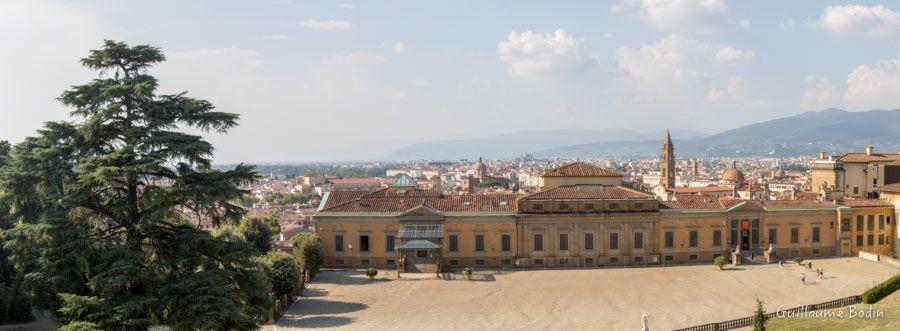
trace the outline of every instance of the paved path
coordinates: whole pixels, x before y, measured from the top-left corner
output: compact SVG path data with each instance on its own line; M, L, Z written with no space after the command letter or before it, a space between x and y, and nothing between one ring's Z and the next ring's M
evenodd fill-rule
M276 331L321 328L398 330L427 329L496 330L570 329L640 330L640 314L645 310L650 316L650 330L663 330L737 318L751 315L758 296L771 311L782 304L788 307L816 303L858 294L868 287L900 271L889 266L854 258L812 260L814 267L824 267L826 277L818 284L801 286L798 278L803 269L791 264L780 270L777 265L741 266L736 270L717 271L712 265L617 269L560 270L506 272L495 276L495 281L396 280L381 279L370 282L360 271L324 271L300 300L275 327Z

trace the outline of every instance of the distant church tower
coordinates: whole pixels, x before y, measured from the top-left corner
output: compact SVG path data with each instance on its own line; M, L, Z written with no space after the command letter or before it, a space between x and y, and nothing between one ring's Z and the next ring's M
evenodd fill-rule
M674 146L667 128L665 141L662 147L662 154L660 162L660 185L667 189L674 188L675 186L675 165Z

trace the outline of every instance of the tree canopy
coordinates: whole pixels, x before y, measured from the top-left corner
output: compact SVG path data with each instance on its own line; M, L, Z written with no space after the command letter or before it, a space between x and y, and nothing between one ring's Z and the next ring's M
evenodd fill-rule
M271 240L272 236L277 235L280 231L280 226L277 219L271 216L255 216L243 218L237 228L237 232L243 236L247 241L263 254L269 252L271 248Z
M85 84L73 86L58 99L71 110L71 122L49 123L35 135L14 147L0 173L0 198L9 208L8 216L17 225L4 233L4 244L21 282L20 287L35 307L58 310L63 328L92 329L142 329L162 323L178 330L215 329L250 329L265 321L272 300L268 295L270 285L254 248L232 236L214 236L198 229L200 223L218 225L238 223L246 210L233 203L247 194L238 184L257 179L255 168L241 164L225 171L210 167L213 146L194 132L226 132L237 124L238 114L217 112L209 101L188 97L186 93L157 94L158 81L147 70L166 59L158 48L145 45L130 46L122 42L107 41L80 62L87 68L99 71L99 77ZM198 224L187 222L189 214Z

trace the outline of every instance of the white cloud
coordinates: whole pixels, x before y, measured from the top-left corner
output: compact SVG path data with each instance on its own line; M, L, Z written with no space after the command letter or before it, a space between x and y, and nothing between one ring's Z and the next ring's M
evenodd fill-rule
M348 10L353 10L355 9L355 5L354 4L346 3L341 3L337 5L339 6L337 7Z
M356 28L354 24L348 21L336 20L303 20L299 21L295 21L290 23L290 25L294 25L312 29L325 30L350 30Z
M886 36L897 34L900 30L900 12L896 12L882 5L870 6L857 5L847 4L848 5L829 6L825 8L819 19L814 25L840 35Z
M264 38L262 39L273 40L286 40L288 36L284 35L267 35L262 37Z
M785 20L781 20L779 23L779 27L782 31L786 31L794 29L796 25L796 21L791 18L789 18Z
M752 59L755 56L753 52L749 50L744 50L738 49L731 47L727 46L723 47L716 52L715 59L716 63L725 63L746 60Z
M405 53L408 49L406 45L402 42L396 41L391 44L391 47L393 51L399 54Z
M336 65L348 67L357 67L377 65L382 64L387 62L387 59L381 56L367 53L353 53L349 54L332 56L324 61L325 64Z
M844 106L852 110L891 109L900 108L900 72L900 59L895 58L881 61L873 65L865 64L857 66L855 70L847 76L847 91L842 99Z
M769 105L767 101L751 97L747 87L742 76L737 75L729 77L727 87L723 90L716 88L711 88L704 99L704 103L722 103L738 105L747 105L755 107L765 107Z
M739 24L741 27L746 29L751 27L751 22L747 19L743 19L739 21Z
M637 9L639 17L645 22L659 29L670 31L692 32L709 32L721 27L728 25L728 20L725 15L726 11L724 0L644 0L640 1L626 0L611 8L612 13L618 13L633 8Z
M510 32L505 40L498 44L497 51L502 62L506 64L510 72L521 75L539 74L544 75L554 75L568 73L584 66L592 56L584 40L569 35L565 29L557 29L552 34L546 33L542 34L529 31L522 33Z
M752 58L752 51L746 50L739 50L726 45L707 43L675 34L670 35L652 44L644 44L638 49L623 47L616 50L616 59L619 70L632 78L654 86L672 83L683 84L700 84L708 81L710 76L720 71L717 66L725 63Z
M835 88L829 80L824 78L818 78L811 76L805 81L807 86L803 94L800 98L800 105L803 110L814 110L816 111L834 107L840 107L840 98Z
M608 32L604 33L600 36L604 39L613 39L615 38L615 34Z

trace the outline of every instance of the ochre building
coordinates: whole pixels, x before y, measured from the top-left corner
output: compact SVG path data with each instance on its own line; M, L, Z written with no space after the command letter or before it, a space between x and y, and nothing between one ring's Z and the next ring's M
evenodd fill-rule
M758 261L770 245L779 260L798 257L854 256L860 251L890 255L894 251L895 215L893 204L886 200L868 199L829 201L805 200L746 200L705 195L680 195L671 201L662 201L653 195L623 186L621 173L582 162L576 162L543 173L540 191L528 195L506 194L471 194L453 195L405 184L369 191L330 191L323 199L322 206L315 216L316 231L323 240L326 267L379 268L397 268L409 272L434 272L445 268L482 267L635 266L686 263L710 263L715 257L740 251L742 259Z

